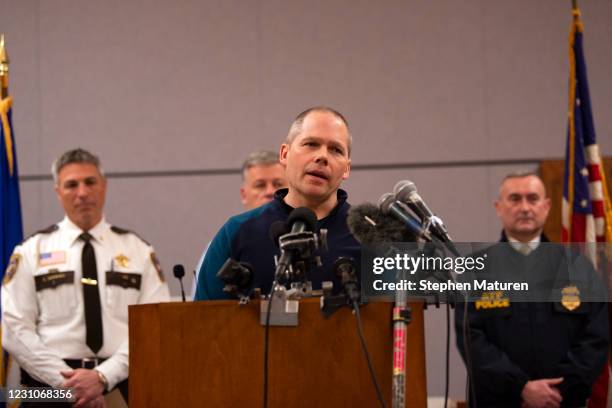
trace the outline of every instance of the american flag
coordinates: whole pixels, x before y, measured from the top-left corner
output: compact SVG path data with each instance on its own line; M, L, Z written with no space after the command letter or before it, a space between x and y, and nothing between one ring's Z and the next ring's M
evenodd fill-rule
M597 144L588 85L586 67L583 50L583 25L580 19L580 11L574 7L569 41L570 67L568 124L562 210L562 242L612 242L612 209L606 185L605 174L599 148ZM612 407L612 393L609 357L607 366L595 384L588 404L589 408ZM589 256L605 270L608 266L606 259L597 259L598 254L594 245L589 245Z
M588 86L586 67L583 51L583 25L579 18L580 14L579 10L575 9L570 36L570 81L568 123L564 184L564 194L562 206L562 241L567 242L612 242L612 212L606 186L601 156L597 145Z

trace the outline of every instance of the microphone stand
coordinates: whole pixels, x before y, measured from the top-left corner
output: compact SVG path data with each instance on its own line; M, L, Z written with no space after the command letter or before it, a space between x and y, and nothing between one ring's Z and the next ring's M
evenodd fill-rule
M395 290L395 301L392 318L393 324L393 364L392 387L392 408L405 408L406 360L407 327L411 320L411 309L407 304L407 296L404 290ZM406 270L399 270L397 273L398 282L405 278Z

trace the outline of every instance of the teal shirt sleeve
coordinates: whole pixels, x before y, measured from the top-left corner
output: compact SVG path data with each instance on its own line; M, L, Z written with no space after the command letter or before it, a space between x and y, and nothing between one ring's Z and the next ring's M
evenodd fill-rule
M265 209L269 205L265 205L230 218L222 227L216 235L207 250L197 274L197 286L194 301L203 300L227 299L231 298L227 293L223 292L224 283L215 276L226 261L233 255L232 246L237 235L242 225L249 220L259 216Z
M230 297L227 293L223 292L224 283L216 277L217 272L231 255L231 247L233 239L237 233L241 224L234 217L227 221L216 235L207 250L197 274L197 286L194 301L202 300L229 299Z

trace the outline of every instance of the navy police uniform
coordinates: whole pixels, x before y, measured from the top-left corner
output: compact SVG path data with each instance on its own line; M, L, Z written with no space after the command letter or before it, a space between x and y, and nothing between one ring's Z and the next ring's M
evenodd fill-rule
M585 406L593 384L601 372L606 362L608 347L608 317L606 304L602 302L586 302L574 293L571 302L558 297L548 302L513 301L507 295L497 296L494 301L490 296L468 303L469 329L469 340L474 391L478 407L521 407L521 391L529 380L563 377L563 382L556 386L562 393L562 407L580 407ZM550 245L540 245L528 255L524 255L515 250L508 244L500 244L487 251L488 257L487 268L507 269L512 273L525 273L524 280L530 283L530 287L553 288L566 278L559 276L559 271L563 271L564 254L562 246ZM466 343L463 332L464 312L465 303L458 303L455 313L457 345L464 360ZM504 234L501 242L508 242ZM546 237L542 236L542 242L547 241Z

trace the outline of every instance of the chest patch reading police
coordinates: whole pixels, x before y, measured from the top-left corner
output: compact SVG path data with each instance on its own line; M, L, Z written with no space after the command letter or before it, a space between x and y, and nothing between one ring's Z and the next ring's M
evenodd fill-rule
M475 301L475 309L478 310L483 309L487 309L506 308L510 307L510 301L508 297L504 297L504 291L492 291L490 292L484 292L479 300Z
M66 255L66 251L53 251L51 252L40 253L38 259L38 265L42 267L58 264L62 264L66 262L67 258Z
M581 302L580 297L580 292L576 285L570 285L564 288L563 288L561 292L562 296L561 301L562 306L566 308L567 310L572 311L576 309L580 306Z

